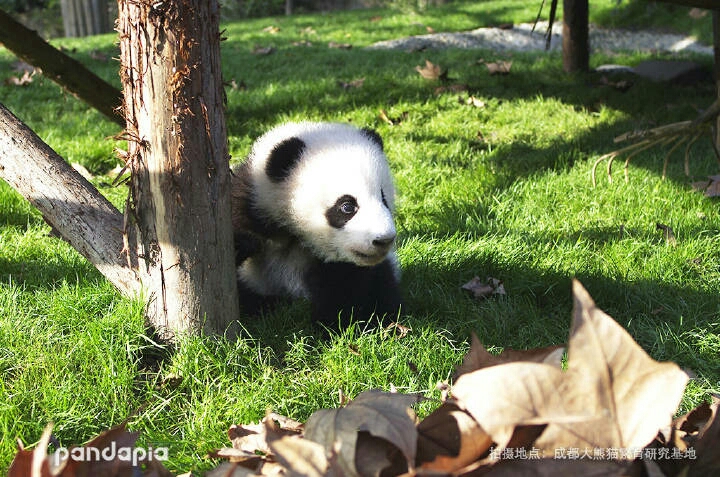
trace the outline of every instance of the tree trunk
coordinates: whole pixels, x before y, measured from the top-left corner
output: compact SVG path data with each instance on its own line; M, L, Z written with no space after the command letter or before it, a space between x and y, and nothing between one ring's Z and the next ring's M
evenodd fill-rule
M77 250L98 268L100 272L126 296L134 297L140 292L140 283L132 268L137 268L137 257L132 250L124 250L123 215L98 192L94 186L72 168L32 131L0 104L0 176L36 207L51 226Z
M51 46L34 31L27 28L0 9L0 42L22 60L41 69L44 75L57 83L75 96L91 105L120 126L126 125L124 121L115 110L121 106L121 92L86 68L83 64Z
M131 171L131 215L138 232L137 253L142 260L139 270L144 287L150 293L147 311L149 319L161 333L170 335L196 331L223 332L239 318L230 209L230 181L220 60L219 8L217 0L169 0L162 2L146 0L119 0L119 33L121 56L121 77L124 91L128 144L128 165Z
M564 19L563 24L563 67L566 72L585 72L589 71L589 55L590 51L589 42L589 13L588 0L563 0L563 15Z
M716 88L716 93L719 100L720 98L720 7L719 7L712 11L713 36L714 56L714 72ZM714 140L716 148L716 152L720 150L720 114L716 121L715 137Z
M111 32L107 0L60 0L61 12L65 36L70 37L81 37Z

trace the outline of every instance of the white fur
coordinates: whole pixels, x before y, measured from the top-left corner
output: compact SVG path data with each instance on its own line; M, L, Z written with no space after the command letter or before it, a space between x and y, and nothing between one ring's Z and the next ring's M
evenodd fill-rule
M330 123L288 123L271 130L256 142L249 158L257 207L276 221L287 226L303 240L305 246L310 247L316 256L328 261L352 262L361 266L371 266L383 261L389 254L394 261L394 248L388 254L380 253L372 244L373 240L394 237L396 233L392 214L395 190L385 155L380 147L359 130L349 125ZM273 183L265 173L266 160L275 146L280 142L291 137L297 137L306 144L303 156L288 179L281 184ZM338 198L346 194L355 197L359 206L357 213L344 227L337 229L328 224L325 214ZM383 193L388 207L382 203Z

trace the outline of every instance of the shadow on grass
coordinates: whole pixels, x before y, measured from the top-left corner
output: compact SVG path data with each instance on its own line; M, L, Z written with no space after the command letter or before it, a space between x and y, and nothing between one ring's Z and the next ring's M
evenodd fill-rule
M443 97L485 96L496 105L538 97L549 98L595 114L604 107L623 112L626 119L602 124L568 140L560 130L556 139L543 148L521 143L505 144L477 143L478 154L486 152L485 161L495 172L483 193L488 195L505 190L521 178L547 171L565 171L578 161L610 151L614 135L643 126L651 126L694 117L698 109L709 105L713 97L712 84L689 88L675 87L636 80L636 85L624 93L602 84L598 75L570 76L562 74L559 55L507 53L455 50L408 53L395 51L339 50L322 47L281 47L271 58L248 54L248 45L229 42L224 51L224 76L247 88L228 89L227 125L230 136L257 138L271 125L293 116L344 120L350 111L364 110L373 126L390 130L377 116L380 109L402 108L411 103L424 103L428 108L444 107ZM512 266L489 253L481 257L460 259L445 271L429 265L410 264L404 272L404 286L410 320L420 326L428 325L447 329L462 337L480 325L493 345L519 347L542 340L552 344L566 339L571 303L569 273L547 269ZM625 325L631 325L638 315L647 320L663 320L663 313L652 314L662 302L673 302L683 316L696 316L697 326L716 326L718 310L706 308L716 297L694 286L672 285L577 273L599 305ZM263 336L268 345L283 348L295 334L315 334L303 304L259 322L241 319L252 336ZM433 230L406 228L402 233L407 237L427 235L448 236L455 234L483 235L492 231L490 226L468 228L467 217L489 213L472 203L459 203L429 214L428 220L436 225ZM467 297L458 287L479 271L505 279L511 296L478 304ZM428 59L449 69L453 84L467 85L467 92L435 94L436 83L423 81L413 69ZM51 286L54 280L85 275L86 268L73 263L65 267L37 262L31 266L49 269L32 274L32 286ZM465 140L460 133L428 134L419 126L412 134L412 143L434 142L440 144ZM513 70L509 76L490 76L478 60L513 57ZM614 240L615 230L581 231L587 239L601 241ZM559 240L570 242L577 237L547 237L532 237L533 244ZM22 274L22 264L6 260L0 269ZM339 83L365 77L363 87L346 89ZM678 313L668 313L668 323L680 337L683 329L675 327ZM24 216L9 213L0 219L19 225ZM634 163L660 171L661 165L639 160ZM446 165L469 168L473 164L455 164L450 157ZM659 346L658 342L640 337L648 347ZM684 308L687 303L700 303L699 308ZM659 352L656 357L674 354L672 350ZM672 175L671 180L685 181L684 176ZM468 114L486 114L468 109Z

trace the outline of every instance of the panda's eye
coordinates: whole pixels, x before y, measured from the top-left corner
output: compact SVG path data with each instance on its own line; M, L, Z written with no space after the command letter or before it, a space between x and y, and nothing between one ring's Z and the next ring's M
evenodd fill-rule
M357 205L353 202L349 201L345 201L340 204L339 208L342 213L348 215L354 214L357 210Z
M345 226L354 216L359 208L357 201L353 196L346 194L337 199L333 205L326 210L325 216L330 226L339 229Z

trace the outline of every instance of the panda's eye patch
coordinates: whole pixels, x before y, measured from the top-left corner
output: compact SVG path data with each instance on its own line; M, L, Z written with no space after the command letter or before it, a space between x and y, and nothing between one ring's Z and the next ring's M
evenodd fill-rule
M342 213L347 214L354 214L357 210L357 205L352 201L346 201L341 204L339 208Z
M355 198L349 195L344 195L337 199L334 205L327 209L325 215L329 225L335 228L341 228L356 214L359 207Z

